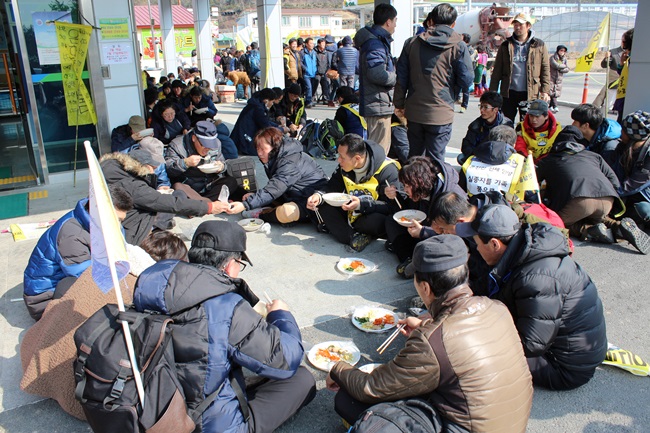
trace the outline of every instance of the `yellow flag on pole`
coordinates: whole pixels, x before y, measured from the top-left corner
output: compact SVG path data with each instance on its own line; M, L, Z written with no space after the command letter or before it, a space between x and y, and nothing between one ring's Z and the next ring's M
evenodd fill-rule
M609 46L610 13L607 13L600 25L590 40L587 46L581 53L580 57L577 59L576 64L575 72L590 72L597 52L599 48Z
M524 198L524 193L527 191L533 191L538 192L540 189L535 170L532 153L529 153L524 163L516 188L515 194L522 199Z

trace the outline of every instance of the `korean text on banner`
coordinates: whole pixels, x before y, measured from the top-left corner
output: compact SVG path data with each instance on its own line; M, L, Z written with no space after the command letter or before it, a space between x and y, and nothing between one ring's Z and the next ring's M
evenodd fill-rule
M123 279L129 272L129 266L124 237L122 233L120 224L114 209L106 182L96 157L89 143L84 143L88 162L89 172L89 205L92 271L93 280L105 294L116 285L116 292L121 299L118 281ZM113 265L118 282L114 281L111 272Z
M595 33L590 40L587 46L581 53L580 57L577 59L576 64L575 72L590 72L598 49L602 47L608 47L609 42L610 14L609 12L603 20Z
M520 177L517 184L517 188L516 195L523 199L525 191L534 191L536 192L540 190L539 184L537 178L532 154L530 153L526 158Z
M91 26L59 22L55 23L60 54L62 79L67 111L68 125L73 126L77 125L96 124L97 118L90 94L83 81L82 76L92 30Z

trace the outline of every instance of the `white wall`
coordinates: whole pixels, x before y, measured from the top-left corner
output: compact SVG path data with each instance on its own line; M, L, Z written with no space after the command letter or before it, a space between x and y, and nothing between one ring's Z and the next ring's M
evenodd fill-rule
M650 38L650 28L647 24L650 19L650 1L639 1L637 12L631 57L631 61L624 110L624 115L639 110L650 112L650 89L647 82L650 75L650 46L647 42Z

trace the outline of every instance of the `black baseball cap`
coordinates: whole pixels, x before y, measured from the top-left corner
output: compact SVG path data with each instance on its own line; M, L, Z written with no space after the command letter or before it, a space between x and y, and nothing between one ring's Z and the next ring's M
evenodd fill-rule
M455 268L467 263L468 257L468 250L463 240L459 236L448 234L444 234L435 236L420 242L415 247L412 260L406 269L406 274L411 275L417 272L431 273L444 271Z
M244 229L236 223L228 221L205 221L200 224L193 235L191 246L201 248L211 248L219 251L230 252L236 252L241 253L242 258L252 266L252 263L246 254L246 234ZM197 237L201 234L207 234L211 236L212 240L204 240L197 242Z
M161 165L161 162L155 160L153 156L149 151L142 149L137 149L128 153L129 156L137 161L142 164L149 165L155 168Z
M467 238L476 235L480 235L500 238L514 235L519 231L521 224L517 215L509 206L503 205L486 205L481 208L472 222L456 224L456 234L461 237Z

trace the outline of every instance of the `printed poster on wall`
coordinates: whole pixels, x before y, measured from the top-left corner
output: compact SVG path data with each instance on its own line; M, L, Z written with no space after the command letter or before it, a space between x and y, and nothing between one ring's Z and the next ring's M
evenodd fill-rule
M129 40L131 39L130 35L128 18L106 18L104 19L99 19L101 39L104 41L113 40Z
M37 51L40 65L49 65L60 64L59 46L56 34L55 26L55 22L61 22L72 23L71 11L57 11L55 12L32 12L32 23L37 47Z
M97 123L97 117L90 94L82 79L82 74L85 63L90 39L93 27L86 25L72 24L56 22L56 33L60 49L61 73L68 120L68 125L72 126Z
M187 58L191 57L191 51L196 48L195 32L193 28L174 28L175 49L178 56L179 55ZM142 49L143 59L146 60L154 59L153 42L150 29L142 29L141 32ZM162 39L160 29L155 29L155 34L156 38L159 42L158 47L162 47ZM159 52L159 57L163 58L162 52Z
M115 64L127 64L133 62L133 58L131 44L127 42L121 43L102 43L102 64L106 65Z

